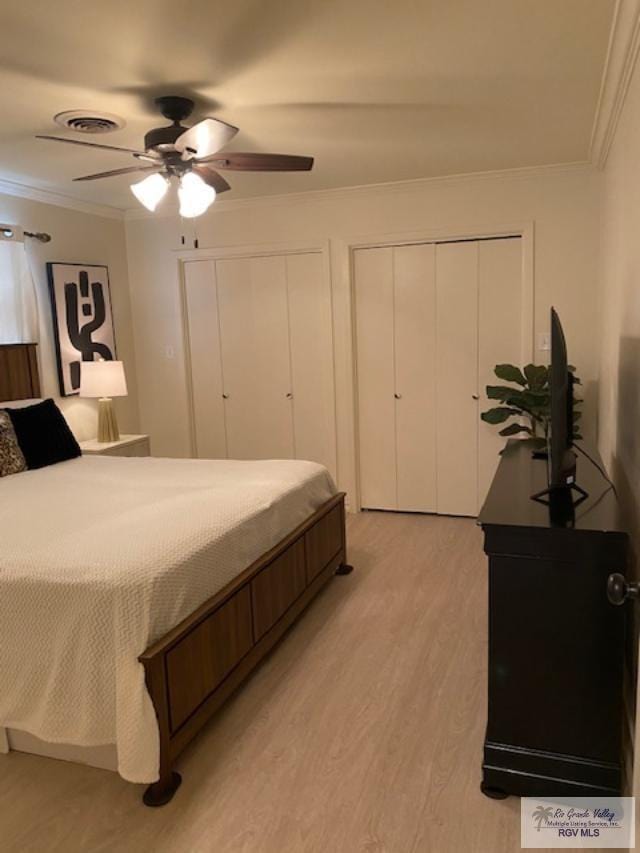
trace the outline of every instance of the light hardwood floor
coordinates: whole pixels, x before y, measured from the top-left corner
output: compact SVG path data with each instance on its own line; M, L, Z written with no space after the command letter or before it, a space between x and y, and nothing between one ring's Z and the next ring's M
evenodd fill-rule
M181 759L182 787L169 807L150 811L140 804L141 789L108 772L16 753L0 757L0 852L151 851L155 853L241 853L378 853L508 853L519 850L519 800L489 801L479 791L486 697L486 568L480 532L473 520L365 512L349 519L349 557L357 569L351 576L335 578L256 673L218 715Z

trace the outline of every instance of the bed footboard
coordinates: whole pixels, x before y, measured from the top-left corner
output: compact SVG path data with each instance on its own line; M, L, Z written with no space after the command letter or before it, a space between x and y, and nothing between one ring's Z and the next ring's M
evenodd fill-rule
M288 536L140 656L139 660L145 667L146 683L156 711L160 737L160 779L146 789L143 799L147 806L160 806L169 802L180 784L180 776L172 769L175 759L213 714L265 656L334 573L345 574L352 570L346 563L346 546L344 493L340 493L326 503Z

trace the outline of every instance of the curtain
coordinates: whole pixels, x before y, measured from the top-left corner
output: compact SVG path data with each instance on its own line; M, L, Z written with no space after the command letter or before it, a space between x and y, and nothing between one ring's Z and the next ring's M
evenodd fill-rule
M30 342L37 341L38 333L38 322L35 286L31 275L24 242L0 240L0 343Z

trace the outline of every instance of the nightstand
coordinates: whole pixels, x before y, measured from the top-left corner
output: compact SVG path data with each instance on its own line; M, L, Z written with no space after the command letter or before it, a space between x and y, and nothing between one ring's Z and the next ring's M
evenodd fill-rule
M145 457L150 456L150 440L148 435L122 435L118 441L112 442L99 442L95 439L79 442L83 455L123 456L132 457Z

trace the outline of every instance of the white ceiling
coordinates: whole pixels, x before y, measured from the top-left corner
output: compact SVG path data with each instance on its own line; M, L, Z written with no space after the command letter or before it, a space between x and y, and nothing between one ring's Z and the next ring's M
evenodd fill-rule
M135 206L125 177L74 185L72 177L134 164L126 154L81 149L33 139L35 133L56 133L128 147L141 147L144 131L167 122L152 111L153 96L184 93L198 100L196 119L210 114L241 127L229 149L315 155L316 163L312 173L288 174L226 173L233 188L224 198L272 194L586 159L604 63L614 0L260 0L92 0L3 0L0 36L0 177L89 201L125 208ZM125 129L99 137L69 133L58 128L51 117L59 111L78 108L116 113L128 121Z

